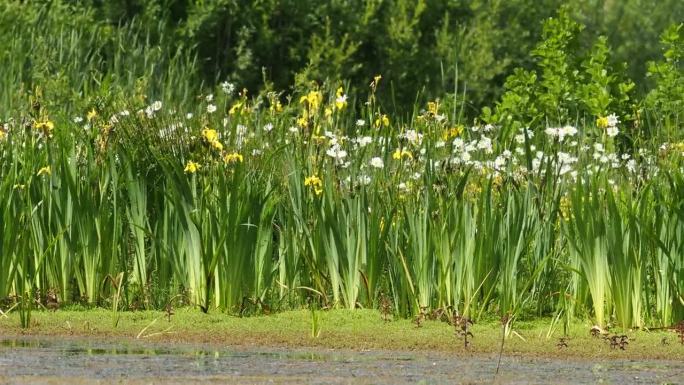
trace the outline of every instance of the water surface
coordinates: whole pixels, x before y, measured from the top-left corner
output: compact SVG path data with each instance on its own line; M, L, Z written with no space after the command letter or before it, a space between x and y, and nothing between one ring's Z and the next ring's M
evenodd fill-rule
M503 357L499 376L494 376L498 357L478 355L467 357L459 357L442 354L384 351L355 352L351 351L249 348L209 348L205 346L151 344L147 343L116 343L84 339L36 338L0 339L0 384L177 384L200 383L233 384L488 384L684 384L684 361L647 361L613 360L597 362L573 359L564 360L515 357Z

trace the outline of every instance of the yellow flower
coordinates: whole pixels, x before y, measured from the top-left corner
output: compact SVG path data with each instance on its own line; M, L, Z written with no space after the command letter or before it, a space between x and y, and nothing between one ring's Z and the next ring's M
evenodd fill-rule
M427 105L427 112L432 115L437 115L439 107L439 106L438 102L434 101L436 102L428 102Z
M375 76L373 81L371 82L370 86L374 92L376 89L379 83L379 82L382 78L383 77L379 74Z
M218 140L218 134L216 130L208 128L204 128L201 133L203 138L208 142L210 143Z
M223 146L218 139L218 133L215 129L206 128L202 130L201 134L204 139L209 145L218 150L221 151L223 150Z
M310 110L317 110L321 103L323 98L321 91L310 91L307 95L300 97L300 103L307 105Z
M566 196L562 196L560 200L560 209L561 215L564 220L568 220L572 218L573 216L571 210L572 207L570 199Z
M0 140L4 139L6 135L5 131L3 131L0 127Z
M407 150L403 149L396 149L392 156L394 160L401 160L402 158L406 158L412 160L413 156L411 152Z
M270 106L270 111L273 112L279 113L282 112L283 108L281 103L279 100L275 100L275 102L272 102Z
M229 115L233 115L238 112L240 112L243 110L243 106L244 104L241 100L240 102L236 102L230 109L229 111Z
M302 116L298 117L296 122L298 126L304 128L308 126L308 118L307 114L303 114Z
M336 92L335 107L337 110L341 110L345 108L347 105L347 95L343 93L343 88L339 87Z
M184 172L192 174L198 171L201 167L201 165L197 163L192 161L188 161L184 170Z
M90 121L94 119L98 114L95 108L94 107L87 113L86 117L88 121Z
M444 131L442 135L442 139L443 141L447 141L459 136L463 131L463 127L462 125L458 125Z
M596 124L598 128L607 128L609 123L608 117L600 117L596 119Z
M238 153L232 153L230 154L226 154L223 159L225 163L237 163L237 162L241 163L245 160L244 159L242 155Z
M309 187L313 189L316 195L320 195L323 191L323 184L321 179L315 175L311 175L313 176L306 177L304 183L304 185Z
M41 131L45 136L51 136L54 128L54 124L52 121L46 120L45 121L39 122L34 122L34 128Z
M47 166L40 168L37 173L37 176L46 175L51 175L51 168L50 166Z
M327 142L329 140L325 136L314 133L311 137L311 139L315 144L319 144L319 145ZM320 130L315 130L318 131Z
M379 128L379 127L383 126L386 127L390 125L390 121L387 115L385 114L383 114L378 116L375 121L375 126Z

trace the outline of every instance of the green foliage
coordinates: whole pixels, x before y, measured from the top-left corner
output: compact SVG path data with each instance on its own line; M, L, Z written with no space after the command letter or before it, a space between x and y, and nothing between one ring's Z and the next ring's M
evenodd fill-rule
M474 116L502 94L506 78L517 68L530 70L537 64L544 69L539 81L548 92L539 96L545 110L554 109L554 100L572 98L573 77L582 57L574 48L587 49L598 35L607 36L605 45L615 47L608 61L612 63L628 63L623 77L634 79L642 91L645 87L646 61L657 57L657 35L684 10L681 2L666 0L665 4L651 0L568 2L553 0L472 1L376 0L332 1L152 0L21 2L5 0L0 3L3 36L13 36L2 43L4 84L11 84L20 78L26 87L2 91L3 106L17 106L10 96L41 86L48 93L63 93L60 98L73 98L73 93L91 95L96 91L104 97L141 86L151 98L187 98L205 87L228 79L255 93L264 87L264 78L277 89L286 89L294 83L343 79L360 88L380 73L387 84L378 91L396 113L404 115L417 97L422 101L440 96L458 84L467 96L466 116ZM570 106L552 110L554 120L564 120L566 111ZM542 23L562 9L562 17L549 22L543 34ZM586 25L586 34L574 37L577 25Z
M663 60L649 63L648 75L655 80L656 87L651 90L646 99L647 107L661 114L658 119L665 123L668 135L673 135L677 129L677 123L681 121L682 113L684 113L684 66L682 62L684 55L684 24L670 26L661 36L661 43L663 47Z
M483 109L481 118L485 121L504 125L509 133L518 131L525 127L558 126L577 121L581 121L591 124L596 118L605 117L612 113L620 117L622 123L629 123L635 120L634 112L637 108L633 93L635 84L627 78L623 66L614 66L606 36L599 36L589 50L583 51L579 45L579 38L584 27L570 18L567 9L562 9L557 17L547 20L544 25L543 39L532 52L537 61L538 72L517 68L504 85L506 91L498 102L494 113L488 108Z
M115 312L125 308L164 308L173 298L208 311L216 309L242 314L251 306L371 307L391 296L396 314L425 317L432 308L480 319L494 313L516 321L527 314L588 315L602 326L615 321L624 328L677 321L682 314L682 142L679 120L682 112L682 26L673 26L663 34L664 58L649 66L653 87L644 100L608 37L596 36L594 23L584 28L572 6L543 8L532 1L429 2L418 0L358 1L258 1L129 1L120 7L91 2L0 3L0 33L11 37L0 42L0 190L0 297L19 303L27 327L37 298L54 289L61 303L109 304ZM507 17L527 22L539 35L506 26Z

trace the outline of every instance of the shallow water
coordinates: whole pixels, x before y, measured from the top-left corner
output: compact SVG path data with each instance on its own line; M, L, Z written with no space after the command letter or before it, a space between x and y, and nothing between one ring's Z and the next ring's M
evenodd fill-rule
M256 384L491 384L684 384L684 362L615 360L596 362L577 360L548 360L514 357L503 357L499 375L495 377L497 356L455 357L443 354L384 351L360 352L325 350L301 350L228 348L222 349L183 345L169 345L134 343L116 343L79 339L23 339L0 340L0 384L51 384L66 383L75 384L185 384L189 383Z

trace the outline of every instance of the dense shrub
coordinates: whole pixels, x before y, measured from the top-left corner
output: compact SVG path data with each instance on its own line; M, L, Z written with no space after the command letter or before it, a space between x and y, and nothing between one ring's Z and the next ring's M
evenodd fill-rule
M406 114L417 96L428 99L453 91L457 81L459 91L465 90L468 116L477 116L480 108L501 96L505 80L515 68L532 69L540 59L529 53L539 42L543 21L557 14L561 4L568 4L571 16L587 28L577 39L577 46L589 50L598 35L605 35L607 45L614 48L607 59L612 63L627 63L625 74L643 91L651 86L646 82L647 62L659 57L658 36L684 12L684 3L676 0L583 1L535 0L454 1L440 0L329 0L263 0L259 1L231 0L200 1L180 0L44 1L20 2L5 0L0 2L0 31L14 39L5 39L0 45L8 56L32 52L31 62L40 57L45 63L32 63L12 57L13 63L24 63L18 80L6 74L4 85L16 85L19 79L27 88L42 81L34 76L55 77L77 89L100 84L105 76L129 77L126 86L133 88L137 82L148 82L157 94L187 95L186 90L172 90L162 73L177 61L186 61L173 70L184 73L195 87L228 79L254 92L262 88L265 81L280 89L307 82L343 79L357 85L365 85L377 74L382 74L387 86L378 91L390 102L389 107ZM78 34L81 47L63 47L67 31ZM176 79L176 87L180 86L184 79ZM97 64L96 74L88 67ZM45 72L47 61L52 67ZM185 65L196 59L196 65ZM35 74L25 72L33 67Z

